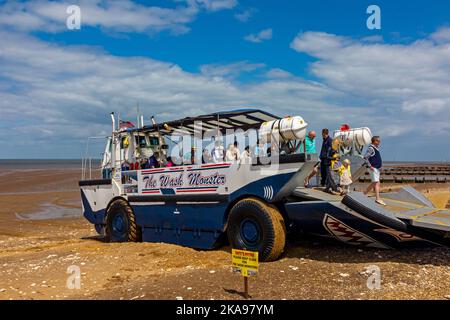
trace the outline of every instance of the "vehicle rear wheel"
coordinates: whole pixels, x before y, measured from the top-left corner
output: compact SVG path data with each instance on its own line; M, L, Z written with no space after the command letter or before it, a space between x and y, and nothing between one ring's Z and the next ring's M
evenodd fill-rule
M107 213L106 234L106 240L109 242L135 242L140 241L140 233L135 220L135 216L132 209L126 201L122 199L118 199L113 202L108 209Z
M227 231L229 241L232 248L254 251L259 251L259 261L273 261L279 258L284 250L286 239L286 230L284 220L277 208L258 199L252 198L246 198L236 203L231 210L229 215Z

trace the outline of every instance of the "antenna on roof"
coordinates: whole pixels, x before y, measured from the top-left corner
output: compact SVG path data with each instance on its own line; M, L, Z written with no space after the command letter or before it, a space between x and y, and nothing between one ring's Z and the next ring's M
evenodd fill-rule
M139 106L139 102L138 100L136 108L137 112L137 128L141 128L142 126L142 124L140 122L140 113Z

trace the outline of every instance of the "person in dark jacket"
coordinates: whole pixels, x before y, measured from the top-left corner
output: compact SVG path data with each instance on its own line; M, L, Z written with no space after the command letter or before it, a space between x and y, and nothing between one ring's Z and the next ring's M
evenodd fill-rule
M371 179L371 184L367 188L364 194L368 194L373 188L376 196L376 200L375 202L381 205L385 206L386 204L380 197L380 186L381 188L380 179L380 172L382 165L382 160L381 155L379 150L380 142L380 136L372 136L372 144L368 148L364 157L366 164L370 171L369 171Z
M159 155L158 151L157 153L156 151L148 160L147 167L148 169L153 168L159 168L160 166L159 159L158 161Z
M321 161L320 167L321 175L321 186L325 186L326 182L327 174L327 168L329 168L331 163L331 160L329 160L328 155L332 145L332 140L330 136L329 135L329 131L326 127L322 131L323 142L319 156L319 158Z
M325 191L331 193L332 193L332 191L338 192L338 188L336 182L335 182L332 174L332 170L334 170L334 165L336 161L339 161L339 154L338 150L339 146L339 140L335 138L332 142L332 146L328 149L327 156L327 162L330 164L326 166L326 174Z

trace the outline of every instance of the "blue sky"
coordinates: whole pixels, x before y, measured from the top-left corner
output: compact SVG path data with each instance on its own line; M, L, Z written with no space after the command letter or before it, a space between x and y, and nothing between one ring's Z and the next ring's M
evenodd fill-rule
M382 30L369 30L366 26L366 9L374 1L337 1L333 0L317 1L251 1L241 1L231 10L223 10L216 12L202 12L189 24L190 32L175 36L168 30L156 34L136 33L105 34L100 28L87 27L75 32L71 31L51 34L43 32L35 33L39 38L66 44L76 44L100 46L112 54L120 56L148 56L154 59L173 62L179 65L186 71L197 72L200 65L212 63L231 63L235 61L247 60L265 63L270 66L286 69L297 75L308 77L307 63L314 59L306 55L301 55L289 49L288 45L299 32L311 30L358 37L380 35L390 42L406 41L419 38L424 34L432 33L439 27L450 23L448 15L449 3L445 1L433 1L433 6L425 1L389 1L375 2L382 7ZM257 32L270 27L277 35L270 40L256 45L242 39L248 34ZM175 8L178 3L171 1L137 1L143 4ZM247 22L237 21L234 15L251 12Z
M113 110L133 119L137 101L148 119L152 114L163 120L250 105L281 115L301 114L316 131L323 127L337 128L344 121L353 126L369 126L373 132L383 136L383 149L386 159L450 161L450 3L444 1L393 1L275 1L211 0L141 1L0 1L0 105L0 134L11 137L0 142L0 158L77 158L81 156L85 137L107 134L109 127L108 113ZM71 4L79 4L81 11L81 30L67 30L65 8ZM381 30L369 30L366 26L366 8L373 3L381 8Z

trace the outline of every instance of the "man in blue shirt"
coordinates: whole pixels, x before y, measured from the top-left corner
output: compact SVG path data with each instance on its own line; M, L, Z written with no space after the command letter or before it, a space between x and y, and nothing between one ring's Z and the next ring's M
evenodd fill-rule
M375 202L381 205L385 206L386 204L380 197L380 190L381 186L380 181L380 170L382 166L382 160L381 155L379 150L380 142L380 136L372 136L372 144L368 148L364 157L366 164L370 171L369 171L371 179L371 184L367 188L364 194L368 194L374 188L376 198Z
M306 151L306 153L310 154L317 153L316 148L315 139L316 135L315 131L311 130L313 131L309 131L308 135L305 139ZM303 153L304 148L303 143L300 147L300 153Z

